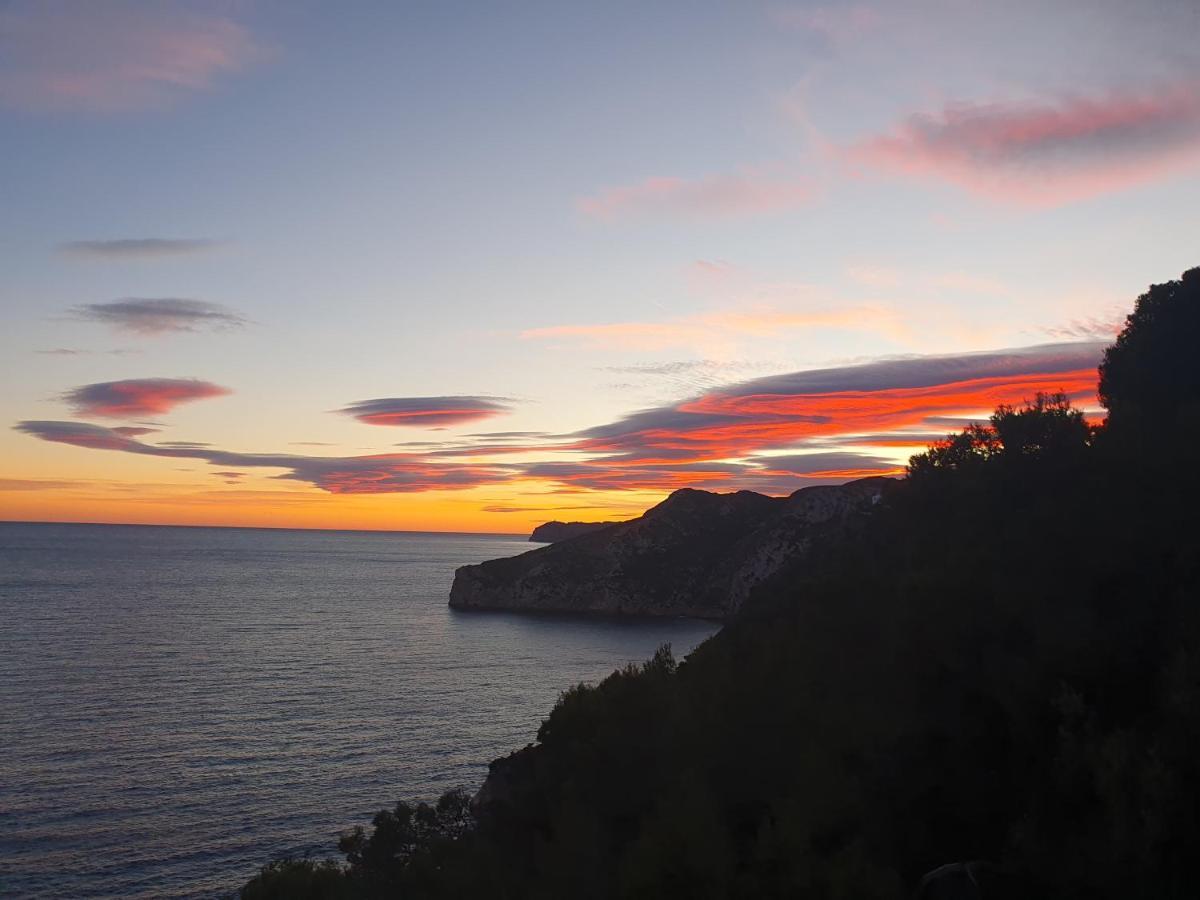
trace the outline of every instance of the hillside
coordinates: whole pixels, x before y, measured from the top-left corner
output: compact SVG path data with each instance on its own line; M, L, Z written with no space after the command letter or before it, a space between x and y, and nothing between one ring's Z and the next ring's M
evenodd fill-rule
M450 596L450 606L461 609L499 609L548 612L575 612L649 616L687 616L722 619L736 613L756 586L803 556L815 535L878 501L891 481L885 478L867 478L844 485L806 487L785 498L775 498L745 491L725 495L690 489L678 490L642 516L519 555L457 569Z
M1113 415L1096 429L1062 395L1040 396L1017 408L999 407L986 427L970 427L913 458L907 475L847 529L815 531L802 561L762 582L727 625L680 664L665 646L647 663L565 691L529 746L496 763L474 802L450 792L435 806L399 804L341 842L347 864L280 863L246 887L246 899L293 896L300 885L313 897L686 898L1004 898L1008 900L1178 899L1200 895L1194 849L1200 838L1200 551L1200 444L1200 371L1189 355L1200 335L1200 269L1145 293L1100 368L1100 395ZM720 502L686 494L681 502L701 506Z

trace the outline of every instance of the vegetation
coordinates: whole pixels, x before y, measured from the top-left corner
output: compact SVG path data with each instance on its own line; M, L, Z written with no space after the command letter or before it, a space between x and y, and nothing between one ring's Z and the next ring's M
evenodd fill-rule
M666 647L647 663L565 692L539 731L537 744L497 763L475 818L461 793L433 807L401 805L343 840L344 867L296 862L269 866L243 891L243 897L558 898L910 898L924 874L953 861L987 860L976 896L1071 898L1178 898L1200 896L1200 875L1191 850L1200 843L1200 496L1194 442L1200 377L1191 349L1200 337L1200 269L1142 296L1101 369L1101 394L1112 414L1106 426L1094 429L1060 394L997 410L988 426L973 426L913 458L908 475L872 512L852 521L756 596L740 616L678 666Z

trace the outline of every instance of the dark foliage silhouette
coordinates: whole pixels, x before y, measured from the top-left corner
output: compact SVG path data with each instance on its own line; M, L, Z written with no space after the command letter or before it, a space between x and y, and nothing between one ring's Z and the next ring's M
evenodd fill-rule
M275 898L288 878L299 896L562 898L884 898L967 896L998 898L1180 898L1200 895L1193 850L1200 842L1200 499L1194 444L1179 439L1200 395L1192 346L1200 337L1195 301L1200 269L1146 293L1105 361L1102 387L1113 419L1098 432L1060 395L1041 395L953 435L913 458L908 476L873 509L838 526L796 566L766 584L725 628L678 665L665 647L649 663L564 692L531 746L495 763L472 812L461 794L434 808L401 806L342 841L348 862L337 870L307 862L268 866L243 896Z
M1106 352L1100 368L1099 394L1108 411L1111 428L1140 433L1152 440L1183 428L1188 439L1195 439L1200 433L1200 367L1196 365L1196 341L1200 331L1200 267L1183 272L1178 280L1155 285L1137 299L1134 311L1128 316L1124 329Z

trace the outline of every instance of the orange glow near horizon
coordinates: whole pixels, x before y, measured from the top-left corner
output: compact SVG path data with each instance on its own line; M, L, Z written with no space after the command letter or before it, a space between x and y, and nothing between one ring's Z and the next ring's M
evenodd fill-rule
M619 519L635 517L674 490L689 487L718 491L745 489L780 495L810 484L903 473L906 458L929 443L931 434L953 432L953 420L1029 399L1036 393L1061 391L1095 409L1096 371L1089 369L964 379L922 387L797 393L752 392L760 383L714 390L698 398L625 418L584 437L554 436L512 444L449 438L434 452L379 453L350 457L230 453L203 445L151 444L119 430L66 422L23 423L29 434L49 442L46 453L28 462L20 477L0 478L0 520L61 521L368 530L475 532L523 534L544 521ZM136 481L130 474L170 462L190 464L178 481ZM89 475L66 481L62 473L79 452L89 454ZM772 464L773 454L788 454L788 464Z

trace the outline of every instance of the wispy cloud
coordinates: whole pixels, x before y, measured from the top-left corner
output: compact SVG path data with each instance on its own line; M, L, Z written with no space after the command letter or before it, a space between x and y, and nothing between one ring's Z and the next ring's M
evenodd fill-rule
M648 351L683 346L701 349L727 345L732 337L778 337L791 332L814 329L833 328L894 332L900 328L900 318L895 312L879 307L858 306L835 309L791 310L762 306L712 312L657 321L635 321L595 324L545 326L522 331L519 336L524 339L579 339L596 346L627 348Z
M66 256L87 260L126 261L155 259L196 254L221 246L221 242L205 239L138 238L134 239L91 240L67 242L59 246L59 251Z
M60 490L84 486L86 482L46 479L26 479L0 478L0 492Z
M435 397L382 398L355 402L338 411L367 424L387 426L426 427L456 425L494 417L511 411L511 401L504 398L473 396L441 396Z
M629 217L681 219L724 219L783 212L805 206L813 199L814 187L809 180L792 175L773 174L761 170L749 169L737 174L714 175L694 180L669 176L651 177L632 185L611 187L578 200L577 207L586 216L601 220L612 220Z
M914 114L887 133L866 140L848 150L850 160L902 174L942 179L995 199L1038 206L1063 203L1142 183L1200 162L1200 85L1191 81L1141 93L1115 93L1093 97L1074 97L1051 103L952 104L938 113Z
M180 404L230 394L229 389L198 379L149 378L97 383L80 386L64 394L63 399L72 407L76 415L86 417L127 418L168 413ZM129 437L131 429L122 429L119 433ZM132 429L140 434L150 433L143 429Z
M877 8L863 4L847 3L846 4L817 6L807 5L778 6L770 11L771 21L788 28L794 28L813 32L831 40L842 41L880 28L887 20Z
M34 353L39 355L62 356L75 356L92 355L98 353L102 353L106 355L122 356L140 353L140 350L131 348L120 348L104 351L96 351L87 349L75 348L63 348L40 349L34 350Z
M510 481L514 476L514 468L495 465L429 461L418 454L385 454L349 457L321 457L292 454L259 454L228 451L198 445L178 446L149 444L120 434L113 429L89 423L35 420L17 423L16 430L44 440L83 448L116 451L140 455L176 459L196 459L224 469L261 468L284 469L285 473L277 477L311 484L328 492L341 494L402 493L458 489Z
M194 299L174 298L125 298L120 300L80 305L70 311L74 318L105 324L118 331L143 336L158 336L174 332L221 331L242 327L247 321L241 315L219 304Z
M1075 319L1063 325L1044 328L1046 334L1057 339L1078 340L1095 340L1099 339L1112 340L1125 325L1125 315L1114 313L1108 317L1097 316Z
M181 97L209 88L217 78L243 69L268 55L244 26L228 16L205 10L205 4L168 1L147 3L134 0L10 0L0 8L0 32L4 37L4 52L0 57L0 105L30 110L113 112L165 107Z

